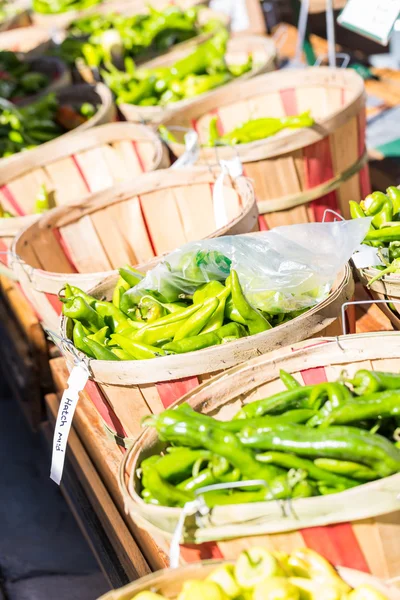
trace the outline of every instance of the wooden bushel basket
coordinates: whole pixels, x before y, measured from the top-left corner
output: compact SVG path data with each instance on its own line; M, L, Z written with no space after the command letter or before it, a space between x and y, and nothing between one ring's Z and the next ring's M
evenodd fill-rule
M253 54L255 64L251 70L240 77L220 87L221 97L228 98L236 97L238 87L234 93L233 85L243 85L243 82L274 69L276 53L274 41L270 38L261 36L242 36L228 40L226 59L228 64L239 64L247 60L249 53ZM151 106L147 107L130 104L118 104L119 110L128 121L154 123L158 123L172 114L180 114L183 109L190 106L195 102L204 101L214 92L207 92L193 99L183 100L164 106ZM146 68L168 67L188 54L188 48L173 51L144 64Z
M202 33L187 40L174 45L164 52L149 52L142 55L138 55L135 59L136 64L142 66L155 59L155 57L163 55L163 57L171 53L180 52L179 56L189 53L191 51L191 47L204 42L212 36L212 31ZM100 5L97 10L91 11L103 14L108 14L113 11L128 16L135 14L147 14L148 10L148 3L143 0L121 0L117 2L112 2L112 10L108 4ZM222 25L229 29L230 18L224 13L215 11L204 6L198 16L198 25L205 25L209 20L219 20ZM90 67L83 61L78 59L76 62L76 68L82 80L92 84L95 80L94 73ZM199 0L183 0L176 2L174 4L186 9L197 4L206 5L209 3ZM170 0L159 0L155 3L150 4L158 10L165 8L171 5Z
M84 11L69 11L64 13L49 15L33 12L32 17L34 24L48 29L62 29L67 27L74 21L85 16L92 14L101 14L120 13L128 16L138 14L143 14L148 12L148 2L145 0L107 0ZM229 18L223 13L215 11L207 8L204 15L201 19L201 23L212 18L219 18L227 27L229 24ZM174 0L173 4L186 9L201 4L208 5L210 1L194 0ZM155 7L157 10L161 10L171 5L171 0L152 0L151 5ZM195 40L205 40L210 34L202 34L178 45L184 47Z
M30 66L31 71L42 73L48 77L50 81L48 86L36 94L22 97L22 98L14 100L14 104L21 106L35 102L40 97L52 92L56 92L58 90L71 84L71 74L65 63L57 57L48 57L42 56L40 57L29 57L26 61Z
M361 269L354 268L361 283L366 287L368 293L373 299L387 302L379 302L377 305L390 320L396 329L400 331L400 318L396 313L400 313L400 276L395 274L389 274L376 281L369 288L368 285L370 280L374 277L379 274L379 270L372 267ZM390 309L389 303L392 303L396 312Z
M28 26L10 30L6 32L2 32L0 38L0 50L7 50L17 52L21 52L30 57L40 56L49 48L51 39L49 31L44 28L33 26Z
M248 181L242 177L232 182L225 177L224 200L229 221L224 227L216 230L212 193L212 187L217 175L207 168L198 168L178 170L162 170L140 176L88 197L78 206L62 206L50 212L24 230L15 240L12 249L19 258L13 261L13 268L27 296L36 308L45 326L55 331L59 329L59 317L61 305L57 295L62 286L68 282L87 290L98 284L114 270L126 264L134 265L147 262L187 242L203 238L239 233L247 233L257 228L257 209L252 188Z
M91 377L99 385L102 395L92 395L97 409L104 419L107 426L121 437L132 438L123 443L128 444L141 433L141 418L149 414L159 413L177 399L214 375L246 360L280 347L312 336L323 331L336 321L343 304L352 297L354 289L350 268L347 264L337 278L327 299L291 321L259 334L247 337L219 346L211 347L197 352L164 357L143 361L122 361L118 362L93 360L89 362ZM117 276L111 276L90 292L95 296L110 299L117 280ZM62 320L62 336L67 338L66 319Z
M359 568L385 578L398 577L400 566L400 504L399 497L400 473L334 495L292 500L292 510L283 515L277 503L267 502L218 507L198 521L198 527L187 531L188 541L205 542L246 537L255 544L266 542L270 546L288 551L299 546L307 545L329 556L352 556ZM284 369L295 376L300 382L308 385L325 381L335 381L344 369L350 377L360 368L398 372L400 364L400 347L398 333L389 332L376 334L363 334L311 340L282 349L242 364L194 389L180 399L178 403L187 402L195 409L228 420L245 403L254 401L285 389L279 378L279 369ZM138 525L170 537L175 529L182 509L146 505L138 495L139 482L135 472L142 459L160 450L162 446L154 430L148 428L128 451L120 468L120 487L128 513ZM230 557L231 548L240 542L220 541L212 554ZM249 546L249 540L242 540L242 549Z
M225 562L218 559L214 561L206 561L194 564L186 565L177 569L165 569L144 577L125 586L117 590L113 590L103 595L97 600L135 600L135 596L141 592L148 591L159 593L167 598L176 599L181 591L184 582L188 580L204 580L210 573ZM395 587L390 587L380 580L365 573L342 567L337 569L340 576L353 588L362 585L367 584L372 586L383 594L390 600L400 600L400 593ZM230 560L226 562L232 562L232 556Z
M250 119L294 115L309 110L316 123L313 127L293 130L288 129L268 138L234 147L203 148L200 155L202 161L212 165L220 159L232 159L237 153L244 166L244 173L253 180L260 213L263 217L262 228L313 221L322 221L326 209L331 209L349 218L348 200L363 197L370 192L365 143L365 96L363 79L352 70L319 67L297 70L285 70L265 75L233 87L228 95L224 90L217 90L183 108L162 123L181 141L184 133L174 130L175 126L196 129L200 144L207 144L210 119L217 115L220 135L229 131ZM184 152L184 143L170 143L171 149L177 157ZM327 221L334 217L329 213Z
M107 188L148 171L168 166L169 162L165 149L157 135L143 125L120 123L110 123L82 132L76 132L65 140L63 136L50 145L46 144L22 156L11 164L4 164L0 160L0 201L3 208L15 216L11 218L0 218L0 244L2 250L10 246L13 238L22 229L37 220L41 216L32 213L40 185L44 183L48 191L54 192L55 203L61 206L78 202L90 194Z

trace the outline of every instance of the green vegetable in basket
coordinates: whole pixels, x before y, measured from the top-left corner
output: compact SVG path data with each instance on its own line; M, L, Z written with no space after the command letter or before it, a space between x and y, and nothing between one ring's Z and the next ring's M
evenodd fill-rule
M217 124L218 117L213 117L210 122L209 127L209 146L222 145L232 145L248 143L270 137L285 129L294 129L314 126L314 120L308 111L297 116L291 116L279 118L268 117L249 120L242 125L225 134L219 136Z

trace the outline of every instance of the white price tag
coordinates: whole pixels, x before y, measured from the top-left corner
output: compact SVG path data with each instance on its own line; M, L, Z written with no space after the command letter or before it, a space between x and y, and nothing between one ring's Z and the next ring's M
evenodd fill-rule
M250 23L246 1L247 0L211 0L210 6L213 10L223 12L229 15L231 19L231 27L232 31L244 31L250 27Z
M382 261L381 261L376 248L364 245L360 245L356 252L352 255L352 260L356 268L365 268L382 265Z
M243 171L243 167L239 157L236 157L231 160L220 160L221 171L214 185L213 192L213 201L215 222L218 230L229 222L224 197L224 190L223 188L224 178L227 173L229 175L234 179L242 175Z
M87 368L82 362L72 369L67 383L67 387L62 396L56 422L53 440L53 446L50 478L58 485L60 485L63 472L67 443L72 421L79 397L79 393L84 389L89 377L89 373Z
M349 0L338 18L338 23L343 26L364 36L372 39L383 45L387 45L391 32L400 13L400 0Z
M191 166L197 162L200 150L198 140L198 134L193 130L189 130L185 135L185 153L180 156L171 167L171 169L175 169L183 167Z

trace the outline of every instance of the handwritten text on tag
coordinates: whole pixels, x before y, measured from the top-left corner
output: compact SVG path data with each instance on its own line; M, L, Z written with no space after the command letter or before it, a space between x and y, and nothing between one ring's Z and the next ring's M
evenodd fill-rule
M71 427L74 414L79 397L79 393L84 389L89 377L89 373L86 366L81 363L72 369L67 383L67 387L62 396L56 422L53 441L52 459L50 477L56 484L60 485L62 477L68 438Z

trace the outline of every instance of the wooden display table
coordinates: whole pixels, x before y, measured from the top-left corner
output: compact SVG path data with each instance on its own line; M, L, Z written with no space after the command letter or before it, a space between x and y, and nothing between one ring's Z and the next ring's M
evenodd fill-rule
M124 449L118 446L112 434L108 432L90 400L90 391L93 384L89 384L82 394L75 413L73 429L70 436L68 455L62 489L86 536L94 549L95 554L113 586L121 585L135 578L168 565L168 542L161 537L156 537L138 528L125 516L123 502L117 483L118 470ZM289 542L293 547L306 544L323 553L334 562L341 565L370 571L383 578L393 577L400 567L400 560L389 573L378 548L365 548L365 542L370 534L368 520L357 522L357 529L347 524L338 524L323 528L308 529L293 533L276 534L272 536L263 535L252 540L272 548L287 548ZM247 538L241 540L182 547L181 554L184 563L209 558L233 557L250 542ZM376 305L368 307L356 307L357 332L391 330L390 323ZM51 369L58 393L46 396L46 405L50 423L54 423L58 407L58 399L66 385L68 373L63 357L51 360ZM73 495L78 486L71 488L68 484L72 477L79 482L97 519L97 523L83 521L79 516L82 499ZM390 515L387 520L384 516L379 525L380 530L390 526ZM358 286L357 299L367 299L366 293Z

